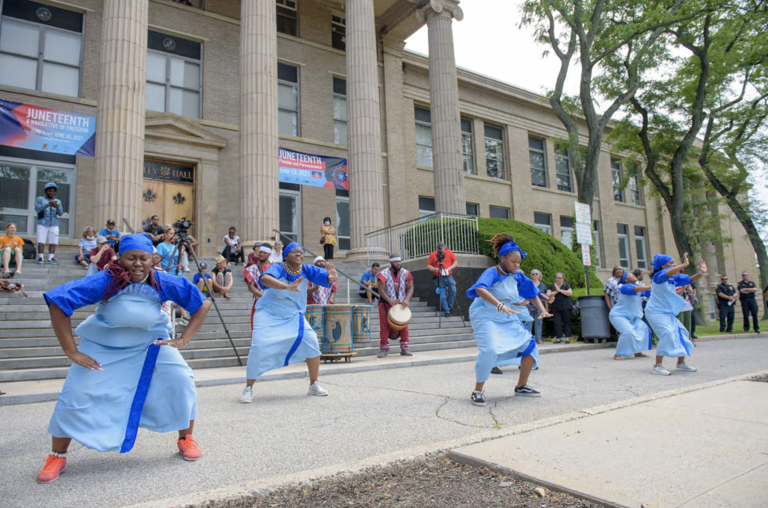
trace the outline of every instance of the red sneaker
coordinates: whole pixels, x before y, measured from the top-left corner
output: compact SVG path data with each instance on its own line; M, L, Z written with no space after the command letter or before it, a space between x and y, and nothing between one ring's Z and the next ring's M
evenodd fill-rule
M65 469L66 463L66 457L59 457L51 453L46 459L45 465L37 477L37 481L40 483L49 483L58 479L61 472Z
M195 461L201 458L202 452L199 446L193 438L191 434L189 434L183 438L179 438L177 442L180 453L182 453L184 459L188 461Z

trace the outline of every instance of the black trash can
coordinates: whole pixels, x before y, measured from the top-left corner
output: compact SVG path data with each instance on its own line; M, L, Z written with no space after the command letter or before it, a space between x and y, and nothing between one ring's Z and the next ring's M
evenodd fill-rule
M583 339L598 342L604 342L610 338L610 332L609 311L603 295L596 295L592 296L585 296L578 298L578 304L580 309L581 319L581 335Z

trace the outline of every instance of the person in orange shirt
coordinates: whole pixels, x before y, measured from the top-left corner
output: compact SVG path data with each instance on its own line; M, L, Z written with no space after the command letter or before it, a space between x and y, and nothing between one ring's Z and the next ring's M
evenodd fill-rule
M21 270L23 257L23 248L24 242L22 238L15 236L17 228L15 223L10 222L6 227L6 235L0 237L0 251L2 254L3 271L2 278L8 278L17 274L22 274ZM16 271L12 276L9 268L10 258L14 258L16 265Z
M447 249L444 243L439 242L436 250L431 253L428 259L428 268L432 273L436 288L440 294L440 307L446 318L450 316L455 301L456 291L456 284L454 278L452 277L453 271L458 265L455 255L450 249Z

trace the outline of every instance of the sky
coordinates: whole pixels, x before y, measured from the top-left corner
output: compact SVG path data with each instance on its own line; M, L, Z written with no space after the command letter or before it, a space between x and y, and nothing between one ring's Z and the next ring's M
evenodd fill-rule
M553 88L560 66L558 58L552 53L545 57L544 52L550 47L534 42L532 26L520 27L522 0L463 0L460 4L465 18L460 22L453 20L453 29L456 64L458 66L542 95ZM406 49L428 55L428 32L426 25L407 40ZM768 178L764 175L760 178L754 178L755 187L753 191L759 200L768 206ZM573 67L569 73L565 88L567 94L578 94L578 67ZM768 232L763 232L764 241L768 241Z

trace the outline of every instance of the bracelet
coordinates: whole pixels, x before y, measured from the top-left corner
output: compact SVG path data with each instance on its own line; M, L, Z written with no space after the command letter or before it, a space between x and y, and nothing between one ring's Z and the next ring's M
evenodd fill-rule
M496 305L497 312L502 312L505 306L504 306L503 302L499 302L497 306Z

